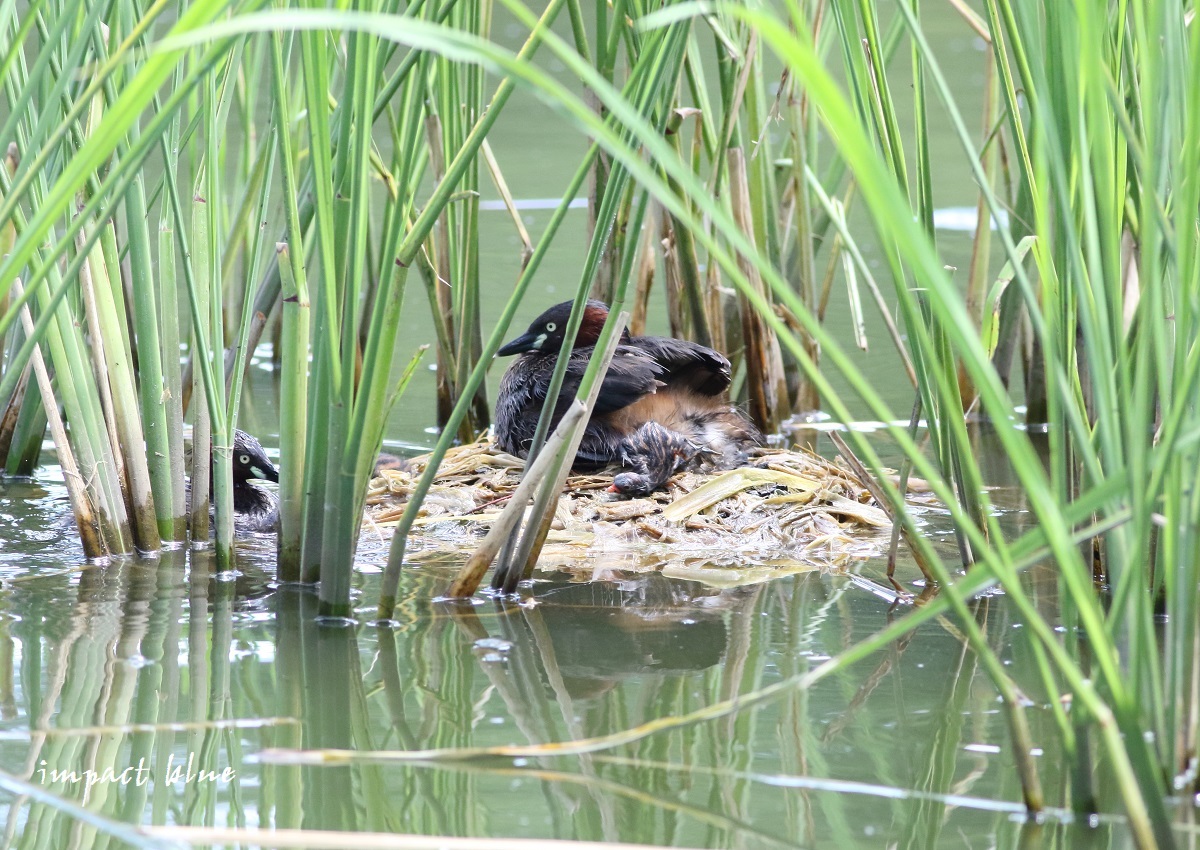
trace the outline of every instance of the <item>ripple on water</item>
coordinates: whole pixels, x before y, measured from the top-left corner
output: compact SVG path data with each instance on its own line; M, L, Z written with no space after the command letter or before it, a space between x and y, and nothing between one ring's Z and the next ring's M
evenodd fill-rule
M57 466L48 466L33 479L0 478L0 580L9 581L39 576L48 572L77 567L83 564L83 552L74 524L60 470Z

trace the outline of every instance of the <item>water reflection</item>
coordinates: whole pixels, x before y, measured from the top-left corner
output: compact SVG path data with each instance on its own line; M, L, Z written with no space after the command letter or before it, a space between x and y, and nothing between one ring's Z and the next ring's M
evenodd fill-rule
M250 549L238 574L214 574L207 554L168 553L163 559L25 577L0 596L0 784L9 796L8 847L89 847L121 837L121 824L539 837L718 847L934 845L977 841L1036 847L1094 838L1120 846L1127 840L1120 822L1104 821L1090 833L1052 818L1041 828L1022 824L1020 795L994 690L950 625L935 623L806 691L788 683L886 624L889 606L841 576L814 571L748 588L720 590L650 574L587 583L563 574L541 578L536 596L522 603L445 604L431 601L451 578L446 569L415 568L407 574L396 623L367 626L378 578L359 578L362 624L354 627L319 624L315 594L305 588L274 586ZM1035 741L1057 741L1040 683L1022 672L1028 650L1000 598L978 602L977 617L1033 703L1028 713ZM1051 803L1069 804L1068 783L1050 746L1037 763ZM519 757L484 757L479 748L595 741L561 756L543 747ZM300 763L279 753L325 751L323 764ZM400 761L390 753L419 751L421 761ZM353 759L383 750L375 762Z
M406 574L395 623L370 625L388 539L376 530L364 535L355 627L320 624L312 590L276 585L270 539L240 542L238 572L215 573L210 553L165 553L161 559L84 567L72 531L53 522L62 511L60 484L4 481L0 508L0 793L7 795L6 847L147 846L127 825L292 829L469 836L526 836L722 847L1010 844L1033 847L1128 840L1119 817L1071 827L1053 810L1043 827L1026 823L1003 716L994 689L950 622L935 622L805 691L795 680L902 615L858 578L813 570L747 587L722 589L656 573L633 573L616 564L570 574L542 574L526 601L454 605L432 601L448 586L456 565L415 564ZM1102 812L1120 810L1110 788L1093 788L1063 772L1051 704L1023 631L1001 596L977 601L976 616L1024 696L1046 798L1057 807L1093 795ZM1050 570L1030 576L1031 597L1049 613L1056 608L1057 579ZM990 502L1014 526L1027 520L1019 495L994 489ZM949 553L955 546L930 507L928 533ZM534 746L520 755L483 757L480 748ZM327 752L324 764L300 763L286 753ZM595 744L558 755L544 745L582 741ZM866 564L863 571L878 582L884 565ZM371 762L354 760L374 750L387 754Z

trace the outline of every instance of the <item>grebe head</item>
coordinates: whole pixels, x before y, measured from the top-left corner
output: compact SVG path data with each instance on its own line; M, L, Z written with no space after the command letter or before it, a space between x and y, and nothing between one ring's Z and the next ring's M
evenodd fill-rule
M235 483L248 481L252 479L259 479L275 482L279 481L278 470L266 454L258 440L246 432L235 429L233 444L233 475Z
M498 350L497 356L507 356L524 352L557 353L563 349L565 330L572 310L572 302L566 301L551 307L535 319L524 334L511 341ZM585 306L582 321L574 342L573 348L593 347L598 339L609 312L608 305L596 300L589 300ZM622 336L627 340L629 335L626 331Z

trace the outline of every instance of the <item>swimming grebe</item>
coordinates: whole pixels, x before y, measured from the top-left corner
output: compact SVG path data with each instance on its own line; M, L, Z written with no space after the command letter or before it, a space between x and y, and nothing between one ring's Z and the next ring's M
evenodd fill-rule
M663 337L632 337L625 331L603 383L574 462L575 470L591 470L618 463L625 470L615 477L613 490L629 495L643 496L663 485L678 470L705 464L728 468L742 462L747 448L762 444L760 431L724 395L731 382L730 362L718 352L693 342ZM521 354L503 376L496 405L495 438L499 449L522 457L527 454L558 357L564 345L564 333L571 310L571 301L549 308L531 324L527 331L498 350L498 356ZM555 425L564 414L581 381L609 311L606 304L591 299L586 305L552 421Z
M234 529L236 535L273 531L277 528L279 517L279 499L276 493L256 486L250 482L254 480L279 481L278 470L266 454L258 440L246 432L235 429L232 449ZM189 506L190 502L190 480L187 485Z
M251 484L252 480L258 479L279 483L279 471L266 455L258 440L244 431L235 429L234 433L232 462L233 470L234 520L235 532L241 533L274 531L277 527L279 516L279 499L276 493Z

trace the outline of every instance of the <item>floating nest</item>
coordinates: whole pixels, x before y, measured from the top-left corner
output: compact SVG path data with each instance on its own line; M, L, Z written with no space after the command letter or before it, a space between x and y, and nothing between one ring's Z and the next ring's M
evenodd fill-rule
M887 544L890 521L852 472L841 464L802 450L753 449L745 466L722 472L685 472L672 477L666 489L640 499L625 499L609 492L612 474L579 474L569 478L538 565L540 569L569 570L585 580L651 570L716 586L736 586L821 567L842 567L880 553ZM413 528L408 552L415 561L461 564L488 530L516 488L525 461L497 450L489 439L451 449L446 455ZM428 455L406 460L399 469L385 469L371 482L366 501L368 515L379 527L396 524L429 460Z

